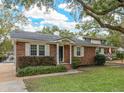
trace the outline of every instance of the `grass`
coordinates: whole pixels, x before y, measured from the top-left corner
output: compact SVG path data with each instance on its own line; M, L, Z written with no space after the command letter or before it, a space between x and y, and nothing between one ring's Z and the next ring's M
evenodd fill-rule
M97 67L87 70L84 71L78 74L67 75L59 76L45 77L41 78L33 79L24 80L25 83L28 90L29 91L33 91L50 92L79 92L83 91L90 92L113 92L111 91L119 92L124 91L124 68L122 67Z

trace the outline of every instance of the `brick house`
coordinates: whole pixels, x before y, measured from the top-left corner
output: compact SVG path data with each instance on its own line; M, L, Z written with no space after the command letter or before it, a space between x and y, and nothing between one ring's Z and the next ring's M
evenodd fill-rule
M63 38L57 35L47 35L34 32L15 31L13 31L10 36L13 42L14 47L15 61L16 63L16 59L19 57L24 56L51 56L55 58L56 65L65 63L67 64L71 64L72 62L72 58L75 57L79 57L81 61L82 65L89 65L94 64L94 56L95 58L97 48L100 48L100 51L98 51L102 54L109 52L109 49L113 47L109 46L106 45L102 44L101 45L101 40L97 39L99 40L93 39L87 40L86 37L82 38L82 39L78 37L79 38L74 38L74 37L70 39L71 38Z

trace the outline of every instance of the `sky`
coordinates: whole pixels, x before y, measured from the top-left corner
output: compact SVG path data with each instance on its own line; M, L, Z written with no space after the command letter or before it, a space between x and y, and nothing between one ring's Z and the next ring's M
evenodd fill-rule
M73 31L77 30L75 29L75 25L79 23L77 22L75 22L74 18L70 13L71 11L72 10L67 8L67 3L63 2L63 0L56 0L56 6L55 4L54 9L52 8L49 9L50 12L46 12L46 6L42 6L42 9L39 9L36 5L28 10L26 10L21 6L18 7L28 19L29 23L28 25L24 25L24 26L17 24L15 25L20 26L20 28L27 31L31 31L33 32L39 30L40 30L45 26L51 26L55 25L59 27L61 29L67 29Z
M49 9L49 12L46 12L46 6L43 6L42 4L42 9L39 9L36 5L33 7L32 7L28 10L24 9L24 7L22 6L16 6L18 10L22 12L25 16L26 17L27 17L29 22L26 26L24 23L24 25L17 23L15 23L15 25L21 27L19 28L25 30L23 31L28 31L33 32L41 30L39 31L41 31L44 26L50 26L48 27L54 26L54 25L59 27L61 29L65 29L75 32L76 30L76 32L80 30L75 29L75 25L80 23L79 22L79 21L75 21L73 16L71 15L71 11L72 9L71 8L67 8L67 7L69 3L64 2L64 0L56 0L56 4L54 5L54 9L52 8ZM87 21L88 20L92 20L92 18L88 16L84 18L81 21L83 23ZM77 15L79 15L79 12L76 12ZM0 0L0 4L2 4L1 1L2 0Z

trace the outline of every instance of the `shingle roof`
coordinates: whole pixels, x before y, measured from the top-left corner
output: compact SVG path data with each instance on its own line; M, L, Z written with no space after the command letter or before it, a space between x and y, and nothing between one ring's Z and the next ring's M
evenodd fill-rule
M43 34L34 32L30 32L26 31L28 32L24 31L14 31L12 32L11 32L10 36L12 37L10 38L23 39L36 40L44 41L49 42L53 42L58 40L62 38L62 37L55 35L51 35ZM77 45L93 46L96 46L96 44L93 44L89 42L75 38L74 37L70 39L73 41L75 41L73 42Z
M48 35L34 32L18 31L14 31L10 34L11 38L25 39L37 40L48 41L54 41L60 38L59 36L53 35Z

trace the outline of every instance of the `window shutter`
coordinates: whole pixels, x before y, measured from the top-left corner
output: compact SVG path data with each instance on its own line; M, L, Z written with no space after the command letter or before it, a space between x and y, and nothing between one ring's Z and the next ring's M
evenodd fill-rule
M50 50L49 45L45 45L45 56L50 56Z
M30 54L30 44L26 43L25 44L25 56L29 56Z
M84 47L81 47L81 56L84 56Z
M78 47L74 46L74 55L76 58L77 54L77 48Z

